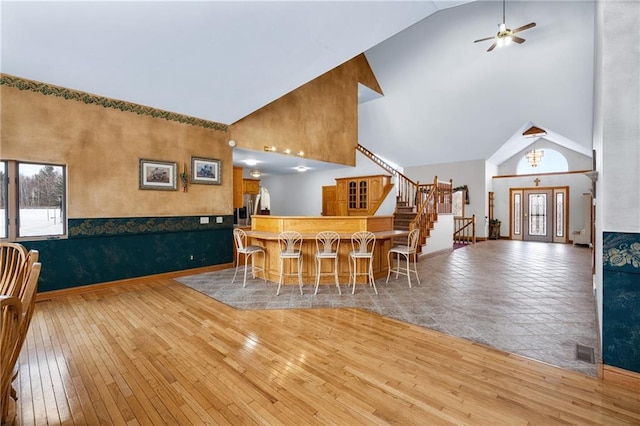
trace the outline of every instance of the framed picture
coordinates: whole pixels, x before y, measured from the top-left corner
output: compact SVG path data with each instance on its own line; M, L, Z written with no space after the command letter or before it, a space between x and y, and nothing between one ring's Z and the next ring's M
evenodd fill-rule
M191 157L191 183L210 184L221 184L221 160L196 157Z
M177 163L144 159L139 159L139 189L168 190L177 190L177 184L176 180L177 172Z

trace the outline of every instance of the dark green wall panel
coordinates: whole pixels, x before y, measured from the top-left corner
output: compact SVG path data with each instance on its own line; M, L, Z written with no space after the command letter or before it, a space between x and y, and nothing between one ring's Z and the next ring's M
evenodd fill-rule
M603 238L603 360L605 364L640 373L640 234L630 233L604 232Z
M69 223L70 233L78 236L67 239L24 242L26 248L39 250L42 269L38 291L48 291L194 268L233 262L232 217L228 216L222 224L211 224L200 227L184 226L185 221L172 218L115 219L126 223L127 226L114 225L114 219L104 220L90 220L100 225L95 227L87 226L87 221L83 221L84 232L73 231L79 222ZM161 225L153 227L145 226L141 228L136 225L137 221ZM106 232L103 226L106 220L112 232ZM189 220L199 220L199 218L189 218Z

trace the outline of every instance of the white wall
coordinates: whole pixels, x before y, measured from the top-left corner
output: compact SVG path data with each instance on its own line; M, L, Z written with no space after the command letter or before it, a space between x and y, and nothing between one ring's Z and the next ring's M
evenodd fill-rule
M584 202L583 193L589 192L591 185L591 180L586 176L582 174L564 174L560 175L552 175L505 178L493 178L493 188L495 199L494 216L502 221L501 236L509 236L509 188L535 187L534 179L540 179L539 187L565 186L569 186L569 222L567 230L570 239L572 233L570 232L580 230L584 227Z
M426 241L426 243L423 247L422 254L427 254L439 252L445 250L450 250L453 248L454 216L451 214L438 215L438 220Z
M456 187L466 185L468 186L470 204L465 205L465 216L469 217L474 214L476 214L477 236L484 237L487 235L486 228L483 224L486 214L487 194L485 170L486 161L482 160L455 162L411 167L407 167L404 172L406 176L413 180L425 183L433 181L435 175L439 180L444 181L453 180L453 186Z
M640 232L640 51L640 4L636 1L597 1L596 6L596 43L593 146L596 151L596 169L599 173L596 189L596 238L595 259L596 273L594 278L601 332L602 337L602 287L603 283L602 262L602 232Z
M387 172L358 152L356 152L356 167L338 167L329 171L315 172L309 171L300 173L285 175L263 177L260 184L269 190L271 205L271 214L285 216L320 216L322 209L322 186L331 186L336 185L335 179L343 177L388 174ZM378 210L375 215L393 215L395 210L395 192L392 190ZM395 177L391 182L395 183Z

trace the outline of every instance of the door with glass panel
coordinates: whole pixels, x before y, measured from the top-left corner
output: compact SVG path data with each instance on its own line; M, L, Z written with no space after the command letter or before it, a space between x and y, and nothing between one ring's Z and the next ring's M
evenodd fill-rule
M511 238L516 240L551 242L566 242L566 225L568 209L567 199L568 187L553 187L551 188L512 188L510 192L511 228Z

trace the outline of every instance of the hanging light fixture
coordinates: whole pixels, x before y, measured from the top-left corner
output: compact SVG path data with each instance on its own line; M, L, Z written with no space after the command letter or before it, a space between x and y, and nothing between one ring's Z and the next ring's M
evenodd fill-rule
M526 157L528 162L531 166L532 167L537 167L540 162L541 162L544 155L544 151L543 150L539 150L533 149L533 150L526 152L525 157Z
M542 160L544 156L544 150L535 150L535 141L534 144L534 148L524 154L528 162L532 167L537 167ZM534 138L538 138L546 136L547 132L545 130L535 126L533 126L528 129L522 134L525 137Z

